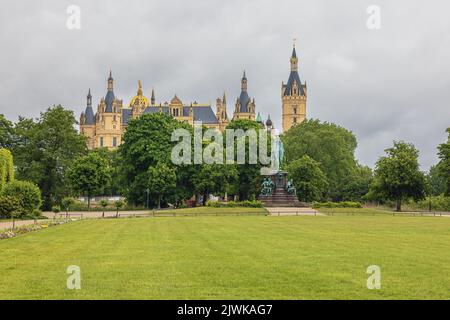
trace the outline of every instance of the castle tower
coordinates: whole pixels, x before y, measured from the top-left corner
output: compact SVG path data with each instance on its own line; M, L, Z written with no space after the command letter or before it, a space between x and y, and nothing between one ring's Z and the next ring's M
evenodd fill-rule
M97 108L97 113L95 117L95 141L94 146L95 148L104 147L111 149L118 147L121 143L122 131L122 101L115 98L113 85L115 80L112 78L112 74L111 70L108 79L107 92L104 98L102 98Z
M298 60L296 52L295 43L290 60L291 70L287 84L282 83L281 91L282 103L282 125L283 133L287 131L294 125L300 123L306 119L307 86L301 83L298 71Z
M241 92L240 97L236 100L235 109L233 116L233 120L244 119L255 120L255 99L251 100L248 94L247 89L247 82L246 73L244 70L243 77L241 80Z
M226 96L224 92L222 99L218 98L216 100L216 117L219 123L219 131L223 131L228 124L229 122L227 113L226 100Z
M154 88L152 88L151 99L151 105L154 106L155 106L155 97Z
M93 149L95 146L95 116L92 107L92 96L89 88L87 99L87 105L85 111L81 114L80 121L80 133L87 137L87 145L89 149Z

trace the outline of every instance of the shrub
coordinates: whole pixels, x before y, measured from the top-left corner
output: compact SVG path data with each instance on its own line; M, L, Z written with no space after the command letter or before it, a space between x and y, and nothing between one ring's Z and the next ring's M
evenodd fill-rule
M263 206L262 202L254 200L246 200L241 202L237 202L233 201L225 202L213 201L209 200L206 204L206 206L211 207L217 208L230 207L228 208L237 207L251 207L258 208L263 207Z
M343 201L345 202L314 202L313 204L313 208L362 208L362 204L359 202Z
M76 203L76 200L74 198L70 197L66 197L62 199L61 203L61 207L67 212L71 207L72 206Z
M429 210L431 205L431 210L444 211L450 211L450 197L442 195L438 196L427 197L425 200L418 202L418 206L420 209Z
M41 199L41 193L38 187L34 183L27 181L14 181L5 185L2 191L2 195L7 196L13 197L19 200L20 204L22 208L20 215L31 214L34 210L39 208L42 202Z
M52 206L52 212L56 214L60 212L61 210L60 206L56 205Z
M7 218L11 218L20 214L23 210L22 206L21 205L20 200L15 197L2 195L1 197L0 195L0 217Z

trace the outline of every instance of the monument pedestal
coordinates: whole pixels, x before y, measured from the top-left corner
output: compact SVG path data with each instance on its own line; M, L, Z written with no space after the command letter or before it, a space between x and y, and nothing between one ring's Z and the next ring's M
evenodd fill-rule
M306 207L309 206L305 203L300 202L295 194L291 194L286 191L287 179L287 172L283 171L266 171L264 177L272 180L274 187L272 194L268 195L260 195L258 199L260 201L267 207Z

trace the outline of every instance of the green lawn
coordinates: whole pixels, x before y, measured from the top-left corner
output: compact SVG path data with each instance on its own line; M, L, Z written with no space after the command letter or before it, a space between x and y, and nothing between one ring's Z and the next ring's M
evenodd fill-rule
M319 208L315 210L317 210L321 213L323 213L329 215L373 215L371 216L378 215L393 215L393 211L392 210L388 210L381 208Z
M236 299L411 299L450 299L450 218L438 217L396 217L380 215L375 216L272 217L258 216L242 217L232 216L85 220L30 233L6 240L0 240L0 299L30 298L49 299ZM81 290L67 290L66 285L66 268L70 265L79 265L82 277ZM366 289L366 267L378 264L381 268L381 290Z

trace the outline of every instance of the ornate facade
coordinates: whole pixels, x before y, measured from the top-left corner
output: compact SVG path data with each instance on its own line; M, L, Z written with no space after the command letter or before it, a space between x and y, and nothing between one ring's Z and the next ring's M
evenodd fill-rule
M281 89L282 107L282 125L283 133L287 131L294 125L300 123L306 119L306 112L307 90L306 82L302 85L298 71L298 60L294 44L293 52L290 59L291 69L290 75L287 84L282 83Z
M118 147L122 142L122 136L127 127L128 120L136 118L144 114L159 112L171 115L178 120L186 122L192 125L196 122L202 122L205 126L223 131L230 121L227 112L227 100L225 94L220 98L216 98L216 111L214 112L210 104L200 104L196 102L185 104L175 95L170 102L156 104L155 92L152 88L150 100L144 95L141 81L138 82L137 94L133 97L128 105L124 106L122 100L117 99L114 93L114 80L111 71L107 81L107 94L99 101L95 114L92 105L92 96L90 90L87 96L87 107L80 117L80 132L86 136L89 149L104 147L111 149ZM294 125L303 121L306 117L307 86L301 82L298 71L298 59L294 45L290 60L291 70L287 84L282 83L281 91L282 103L282 128L285 132ZM248 91L248 81L245 71L241 80L241 94L236 100L232 120L243 119L255 120L264 126L261 116L256 117L256 108L255 99L250 98ZM270 131L273 127L270 115L265 125Z
M225 94L216 100L216 111L215 114L210 104L200 104L196 102L185 104L175 95L170 102L156 104L155 93L153 89L152 90L150 101L143 93L142 84L139 80L137 94L131 100L128 106L124 106L122 101L116 98L114 92L114 80L110 71L108 80L107 93L99 102L96 113L94 113L92 105L92 97L90 89L87 98L87 105L85 110L80 117L80 132L86 136L89 149L104 147L111 149L118 147L122 142L122 136L126 129L128 120L139 117L143 114L159 112L172 115L176 119L180 121L186 122L192 125L197 122L200 122L207 127L217 129L223 131L229 122L227 111L227 100ZM236 103L236 110L232 119L255 119L255 109L254 98L252 102L247 94L247 80L244 72L244 76L241 83L242 92Z

